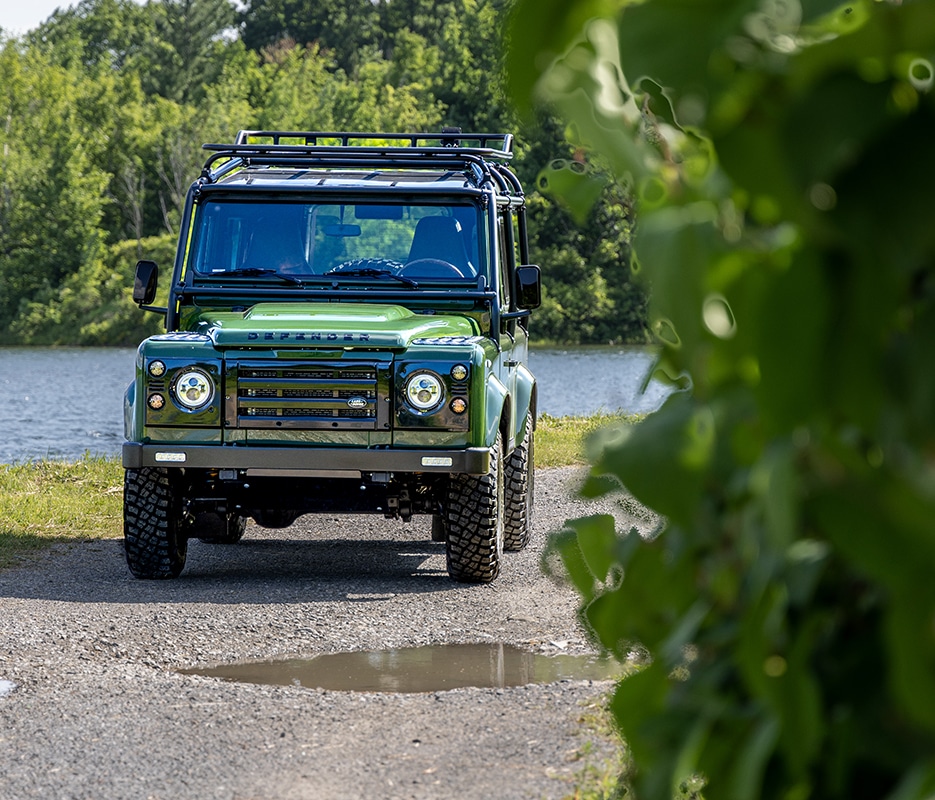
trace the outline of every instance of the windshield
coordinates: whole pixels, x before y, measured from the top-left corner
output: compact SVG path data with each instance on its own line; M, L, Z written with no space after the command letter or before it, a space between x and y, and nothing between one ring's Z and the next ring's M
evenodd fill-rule
M477 232L484 219L476 206L468 204L397 205L270 201L248 202L226 199L207 200L199 208L188 266L201 276L291 276L300 280L340 276L376 279L397 276L412 280L475 280L482 268L482 239Z

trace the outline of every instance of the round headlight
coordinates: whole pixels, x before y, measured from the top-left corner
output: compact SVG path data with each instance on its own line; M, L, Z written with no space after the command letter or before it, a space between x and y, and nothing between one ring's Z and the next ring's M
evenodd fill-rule
M432 373L422 372L414 374L407 382L405 391L408 402L415 408L421 411L433 409L440 404L443 398L443 390L439 378Z
M452 367L450 374L455 381L461 381L465 380L468 374L468 371L466 366L462 364L458 364Z
M148 369L150 375L154 377L159 377L163 376L166 370L166 366L165 363L159 360L155 360L150 363Z
M196 410L210 403L214 394L214 386L208 375L197 369L191 369L181 374L176 381L173 390L176 398L183 407L189 410Z

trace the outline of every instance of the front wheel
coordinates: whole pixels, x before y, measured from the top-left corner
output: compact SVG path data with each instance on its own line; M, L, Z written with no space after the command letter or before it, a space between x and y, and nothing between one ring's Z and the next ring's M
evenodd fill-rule
M490 455L490 465L485 475L455 475L450 479L445 506L446 557L449 576L455 581L471 583L489 583L496 579L500 572L504 535L504 488L501 438L499 433Z
M131 572L136 578L151 579L176 578L185 566L188 541L183 531L181 497L165 468L144 467L139 469L126 469L125 474L124 503L124 539L126 559Z

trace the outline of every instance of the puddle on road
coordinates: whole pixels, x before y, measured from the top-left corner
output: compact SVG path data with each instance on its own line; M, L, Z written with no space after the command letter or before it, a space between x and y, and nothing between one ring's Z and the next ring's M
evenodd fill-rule
M440 691L466 687L495 688L549 683L565 679L582 680L609 680L619 677L623 670L617 662L591 656L541 655L505 644L464 644L325 654L313 658L236 664L205 669L179 670L184 674L218 677L230 681L272 685L292 685L338 691L413 693Z

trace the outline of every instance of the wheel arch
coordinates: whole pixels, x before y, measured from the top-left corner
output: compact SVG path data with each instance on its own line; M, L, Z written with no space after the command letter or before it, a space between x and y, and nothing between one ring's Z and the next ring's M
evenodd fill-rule
M504 444L509 438L510 417L505 413L511 407L509 401L509 394L506 387L495 375L490 375L487 380L486 387L486 395L484 427L484 445L488 447L493 446L498 431L504 433ZM507 428L502 428L505 421Z
M522 441L527 423L531 422L535 431L536 425L538 394L538 386L534 376L524 364L517 367L515 400L514 408L515 412L514 428L516 441Z

